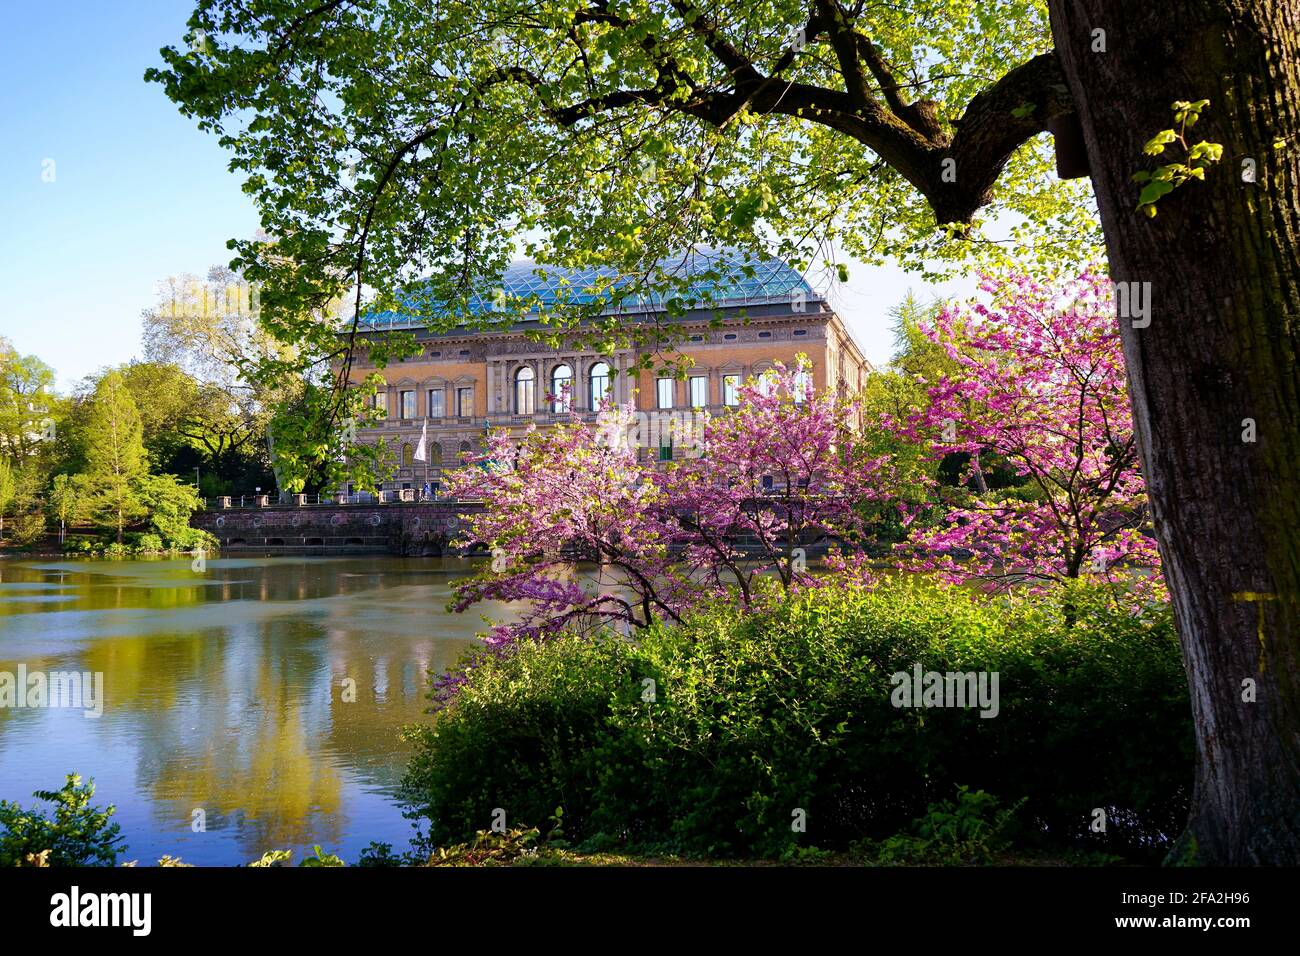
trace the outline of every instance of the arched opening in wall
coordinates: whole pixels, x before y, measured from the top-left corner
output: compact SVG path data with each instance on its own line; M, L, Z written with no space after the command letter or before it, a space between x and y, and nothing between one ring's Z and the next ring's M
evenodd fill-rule
M603 362L598 362L591 367L589 375L590 385L590 411L599 411L610 390L610 366Z
M323 538L317 537L309 537L304 539L304 545L309 546L323 546L324 543Z
M360 546L364 544L363 540L359 537L349 537L344 542L346 546Z
M275 537L266 539L267 546L283 546L285 542L283 538Z
M414 467L414 451L413 446L409 443L403 443L401 451L401 467L406 468Z
M551 377L552 413L557 414L567 413L571 407L573 378L573 371L568 364L562 364L555 367Z
M535 395L536 389L535 374L531 366L523 366L515 373L515 413L521 415L530 415L535 413Z

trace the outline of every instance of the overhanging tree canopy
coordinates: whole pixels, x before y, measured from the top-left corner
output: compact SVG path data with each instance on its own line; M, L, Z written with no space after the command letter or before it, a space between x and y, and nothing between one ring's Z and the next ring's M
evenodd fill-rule
M858 257L970 263L1014 255L1088 257L1094 235L1085 186L1053 181L1043 131L1055 123L1077 142L1064 167L1090 174L1113 278L1145 301L1143 321L1120 322L1137 438L1192 683L1199 757L1195 805L1183 851L1201 860L1296 863L1300 858L1300 552L1300 174L1299 0L1177 0L1159 5L1110 0L879 3L808 0L745 4L715 0L406 3L396 0L201 0L184 47L163 51L167 66L148 75L230 148L276 244L238 243L238 268L263 286L264 326L318 360L337 352L333 326L312 316L334 296L351 291L359 315L365 286L387 291L425 275L441 316L491 283L512 253L510 237L524 235L539 260L634 268L692 242L761 247L810 262L830 239ZM1187 138L1189 110L1203 116L1204 145ZM628 331L615 317L593 327L613 340Z

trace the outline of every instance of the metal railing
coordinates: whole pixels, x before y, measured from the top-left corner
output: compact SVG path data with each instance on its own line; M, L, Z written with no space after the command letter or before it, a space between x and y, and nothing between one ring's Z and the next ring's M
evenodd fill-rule
M202 498L202 510L209 511L245 509L289 509L313 506L336 506L416 503L431 504L447 504L478 503L477 500L464 499L435 493L427 495L420 489L389 489L374 493L327 493L276 495L258 494L233 496L217 496Z

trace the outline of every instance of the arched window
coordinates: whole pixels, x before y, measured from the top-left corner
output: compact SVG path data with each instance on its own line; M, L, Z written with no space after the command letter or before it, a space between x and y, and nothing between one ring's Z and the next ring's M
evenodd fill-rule
M409 443L404 443L401 450L401 466L408 469L414 465L414 451L413 446Z
M531 366L522 366L517 371L515 377L515 413L522 415L530 415L535 413L535 374Z
M428 466L432 469L440 469L442 465L442 448L439 442L434 441L429 443L428 456L429 454Z
M555 367L551 375L552 412L556 414L568 413L572 405L572 394L573 376L572 369L566 364L562 364Z
M598 362L590 368L590 409L597 412L608 395L610 390L610 368L605 362Z
M464 462L471 452L471 443L468 441L462 441L459 446L459 457L461 462L464 463Z

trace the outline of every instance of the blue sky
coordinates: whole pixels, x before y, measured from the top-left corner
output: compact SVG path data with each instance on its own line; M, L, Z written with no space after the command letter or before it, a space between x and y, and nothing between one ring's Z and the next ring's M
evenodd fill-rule
M171 274L205 272L210 265L228 262L227 238L252 235L258 219L216 139L182 117L157 85L142 82L143 70L159 63L158 48L181 41L192 0L119 0L115 2L0 0L0 231L1 335L10 339L22 353L34 353L56 369L61 389L105 365L122 363L140 353L140 312L155 301L155 283ZM834 301L870 360L887 361L891 340L886 312L911 287L927 293L917 278L897 270L856 268Z

